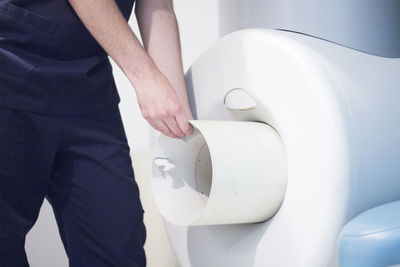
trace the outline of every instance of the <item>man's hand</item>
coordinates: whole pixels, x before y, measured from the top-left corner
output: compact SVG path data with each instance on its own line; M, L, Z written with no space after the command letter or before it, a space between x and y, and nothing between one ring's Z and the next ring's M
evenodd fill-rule
M187 121L193 118L190 110L182 105L174 89L164 75L156 75L150 79L144 79L142 84L139 85L140 87L147 88L147 90L142 90L137 92L137 97L143 116L154 128L171 137L182 137L192 133L193 129Z
M172 0L146 0L141 4L137 3L136 13L142 19L138 20L141 33L145 35L144 44L148 48L149 54L142 46L126 21L114 0L69 0L71 5L88 30L109 55L119 66L131 82L135 90L142 113L145 118L154 128L171 137L180 137L193 133L193 128L187 120L193 119L188 102L180 55L180 47L176 23L171 23L171 19L176 22L174 13L169 9L165 12L166 3L172 7ZM158 33L160 37L152 38L150 32ZM157 44L151 40L158 38L164 38ZM155 17L157 22L152 22ZM162 55L171 55L166 57Z

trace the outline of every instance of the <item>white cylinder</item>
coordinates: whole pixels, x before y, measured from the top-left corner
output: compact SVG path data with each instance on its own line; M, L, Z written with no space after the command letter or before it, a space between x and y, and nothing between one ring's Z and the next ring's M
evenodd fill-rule
M160 136L153 150L153 166L152 185L154 197L162 215L171 223L178 226L228 224L253 223L267 220L278 210L284 196L287 177L287 161L284 147L277 132L267 124L259 122L243 121L231 121L191 120L190 123L194 126L195 130L193 134L184 139L171 138L164 135Z

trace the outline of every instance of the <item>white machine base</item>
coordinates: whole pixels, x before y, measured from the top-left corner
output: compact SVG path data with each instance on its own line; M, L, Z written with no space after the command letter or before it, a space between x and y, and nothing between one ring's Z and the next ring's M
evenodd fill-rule
M400 60L377 57L304 35L274 30L256 29L235 32L224 37L201 56L192 66L186 75L192 111L197 120L246 121L261 121L269 124L278 132L286 149L288 164L287 168L288 176L286 193L281 207L271 219L263 223L203 226L176 226L165 221L169 238L182 267L322 267L337 266L337 240L342 227L355 216L368 208L400 199L400 106L398 102L400 98ZM224 102L227 92L238 87L248 94L251 100L243 98L243 106L254 106L248 109L233 101L228 109Z

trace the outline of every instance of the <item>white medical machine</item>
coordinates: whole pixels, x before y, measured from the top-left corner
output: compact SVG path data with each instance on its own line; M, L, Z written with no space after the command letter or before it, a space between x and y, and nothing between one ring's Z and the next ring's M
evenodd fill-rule
M194 134L183 139L173 139L161 134L153 149L153 164L152 189L158 207L163 216L170 241L182 267L385 267L400 264L400 206L396 201L400 200L400 0L377 1L339 0L332 1L258 0L220 0L220 28L222 37L196 60L186 74L190 103L195 119L191 122L195 129Z

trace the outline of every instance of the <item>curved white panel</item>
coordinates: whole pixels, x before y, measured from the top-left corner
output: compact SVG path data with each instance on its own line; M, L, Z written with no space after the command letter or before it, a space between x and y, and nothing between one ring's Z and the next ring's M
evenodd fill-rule
M177 226L255 223L265 221L271 217L278 209L282 202L285 191L287 176L287 166L286 153L279 136L274 129L266 124L258 122L200 120L191 121L196 130L186 141L161 135L154 149L153 158L153 170L152 181L154 197L161 212L168 221Z

